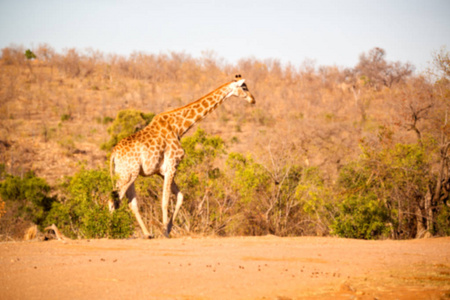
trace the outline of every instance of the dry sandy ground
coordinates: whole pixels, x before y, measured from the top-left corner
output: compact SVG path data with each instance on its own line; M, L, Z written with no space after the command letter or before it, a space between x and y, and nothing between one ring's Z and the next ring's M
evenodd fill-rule
M0 243L0 299L332 299L450 299L450 238L439 238L404 241L367 241L333 238L304 237L286 238L267 236L261 237L206 238L186 238L143 240L85 240L38 242L12 242Z

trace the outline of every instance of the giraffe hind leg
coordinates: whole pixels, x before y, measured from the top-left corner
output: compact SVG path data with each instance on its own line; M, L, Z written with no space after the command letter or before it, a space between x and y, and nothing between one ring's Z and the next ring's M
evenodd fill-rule
M163 234L167 237L169 237L169 235L173 226L173 223L182 205L184 196L183 195L180 191L178 187L175 182L176 181L172 181L171 188L172 193L177 196L177 200L174 212L167 225L166 232Z
M168 215L168 209L169 203L175 171L165 173L164 180L163 188L162 205L163 227L164 233L163 233L165 237L169 237L172 225L172 219L169 220Z
M126 192L126 196L127 196L129 202L128 203L129 207L132 211L141 228L143 233L146 238L152 238L153 236L154 235L150 234L145 225L139 212L139 209L137 201L135 187L133 182L128 188Z

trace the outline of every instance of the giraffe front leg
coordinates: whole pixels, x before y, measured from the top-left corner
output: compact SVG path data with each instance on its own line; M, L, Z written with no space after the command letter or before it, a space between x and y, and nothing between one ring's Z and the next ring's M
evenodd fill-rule
M172 222L169 222L168 215L168 208L171 192L171 188L173 180L175 173L174 171L170 172L167 172L167 173L164 177L163 193L162 202L163 228L164 232L164 236L168 238L171 230L172 224Z
M174 220L175 220L178 213L182 205L184 196L183 195L180 191L174 180L173 179L171 186L171 190L174 195L176 195L177 199L175 209L172 216L171 217L167 226L167 234L169 234L172 228Z

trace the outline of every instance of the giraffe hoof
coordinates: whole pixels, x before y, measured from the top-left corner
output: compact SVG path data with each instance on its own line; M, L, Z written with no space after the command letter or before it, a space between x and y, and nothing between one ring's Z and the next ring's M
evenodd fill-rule
M148 235L147 236L146 234L145 239L154 239L155 238L154 235L150 234Z
M170 238L170 233L167 231L165 231L163 235L165 236L163 237Z

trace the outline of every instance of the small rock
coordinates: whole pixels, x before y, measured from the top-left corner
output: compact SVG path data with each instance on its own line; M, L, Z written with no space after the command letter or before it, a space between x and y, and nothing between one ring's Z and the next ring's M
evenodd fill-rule
M352 286L345 282L341 284L339 290L342 292L354 292L355 290Z

